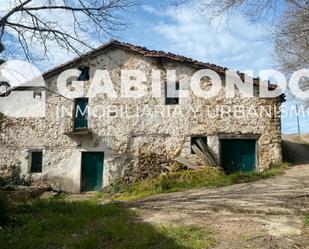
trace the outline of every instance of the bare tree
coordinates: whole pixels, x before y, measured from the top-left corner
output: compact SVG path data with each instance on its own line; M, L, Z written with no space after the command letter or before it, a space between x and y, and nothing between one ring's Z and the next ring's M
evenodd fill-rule
M19 45L20 50L25 58L31 61L38 59L44 59L51 52L48 45L55 44L61 48L78 53L87 48L92 48L91 39L98 38L108 35L110 36L116 31L120 29L126 25L121 17L128 9L136 4L136 0L39 0L10 0L11 7L4 12L0 13L0 52L2 57L8 54L16 53L16 45ZM40 54L36 53L38 48L41 48ZM9 45L14 42L14 47Z
M275 45L277 58L279 62L282 66L286 72L291 73L296 70L309 67L309 9L300 9L296 8L286 13L283 18L277 26L275 34Z
M235 13L242 13L246 18L252 22L260 22L272 24L274 28L272 38L275 44L276 59L287 73L290 73L295 70L309 66L309 1L305 0L224 0L220 1L214 0L201 0L197 8L200 14L201 12L207 21L211 21L217 18L226 17L227 21ZM192 2L192 0L176 0L172 3L178 6Z

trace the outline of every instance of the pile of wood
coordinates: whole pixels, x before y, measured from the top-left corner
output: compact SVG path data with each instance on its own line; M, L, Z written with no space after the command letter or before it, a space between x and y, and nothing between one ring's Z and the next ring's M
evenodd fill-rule
M135 169L133 175L127 175L123 178L123 182L130 183L134 181L138 181L143 180L147 178L153 178L157 177L163 173L172 172L178 171L186 169L198 169L199 166L184 159L179 157L175 159L168 158L166 154L159 153L161 154L154 153L144 149L139 151L139 161L137 169ZM212 155L207 146L202 139L197 139L197 145L193 145L192 149L201 160L203 162L203 166L218 167L215 159Z
M139 163L138 168L135 172L135 178L138 180L142 180L148 178L153 178L158 176L163 173L168 172L169 172L171 167L174 162L173 160L167 158L166 155L162 154L151 153L141 152L139 156Z
M215 159L212 155L207 146L201 138L200 138L196 140L197 144L198 145L194 145L193 144L192 149L198 157L202 160L204 165L207 166L213 167L217 167L217 164ZM190 162L184 159L177 157L175 160L180 163L186 166L187 168L192 169L197 169L198 167L197 165Z

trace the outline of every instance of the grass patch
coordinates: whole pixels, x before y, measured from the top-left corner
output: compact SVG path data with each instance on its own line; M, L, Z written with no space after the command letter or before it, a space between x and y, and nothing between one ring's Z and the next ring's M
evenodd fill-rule
M26 204L15 204L11 211L9 224L4 227L0 230L0 248L11 249L40 249L45 248L54 249L58 248L77 249L115 248L138 249L150 248L199 249L209 248L213 243L207 230L189 226L172 227L174 226L156 226L137 222L136 214L132 211L127 209L119 204L95 205L88 202L72 202L39 200Z
M308 226L309 226L309 214L308 212L305 216L305 225Z
M4 193L0 191L0 227L5 225L7 223L9 216L9 212L11 203L10 202L7 197Z
M132 185L115 184L109 189L107 193L103 193L103 195L110 195L107 197L117 200L130 200L163 193L175 192L194 188L209 187L219 187L228 186L233 184L251 182L282 174L288 168L288 164L282 163L260 173L255 172L245 173L236 173L228 175L225 174L221 171L215 168L206 168L198 170L192 170L184 171L162 175L154 179L149 179L131 184Z

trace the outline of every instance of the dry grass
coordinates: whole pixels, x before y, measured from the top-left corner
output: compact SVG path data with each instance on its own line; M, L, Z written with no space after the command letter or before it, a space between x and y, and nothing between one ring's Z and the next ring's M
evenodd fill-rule
M130 200L163 193L175 192L195 188L208 187L210 188L227 186L239 183L251 182L283 174L288 165L284 163L282 163L273 167L272 169L264 171L260 173L255 172L247 173L236 173L228 175L225 174L216 168L212 168L208 167L200 170L191 170L165 174L153 179L147 179L143 181L136 182L130 185L127 185L118 183L114 184L107 190L103 194L115 200Z

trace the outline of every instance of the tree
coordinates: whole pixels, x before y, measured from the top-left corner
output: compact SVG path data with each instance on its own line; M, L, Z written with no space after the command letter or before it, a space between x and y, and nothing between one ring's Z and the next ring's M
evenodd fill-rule
M282 67L286 72L291 73L296 70L309 67L309 7L305 8L294 8L289 11L285 13L283 17L277 26L275 33L275 44L277 59Z
M309 1L305 0L224 0L220 1L214 0L201 0L198 6L198 11L204 15L207 20L211 21L217 18L227 17L227 21L234 13L241 13L249 20L254 23L259 22L270 24L274 27L272 38L275 45L276 58L283 70L289 74L290 73L298 69L308 67L309 63ZM175 0L174 4L178 6L193 1L191 0Z
M59 48L65 49L80 54L84 48L91 49L91 38L99 38L105 35L111 36L116 31L120 29L126 25L121 16L129 8L136 4L135 0L9 0L8 8L7 11L0 13L0 52L2 57L16 53L16 49L20 49L21 54L29 61L46 58L51 52L49 47L56 44ZM10 46L13 42L15 46ZM39 53L36 52L40 48Z

